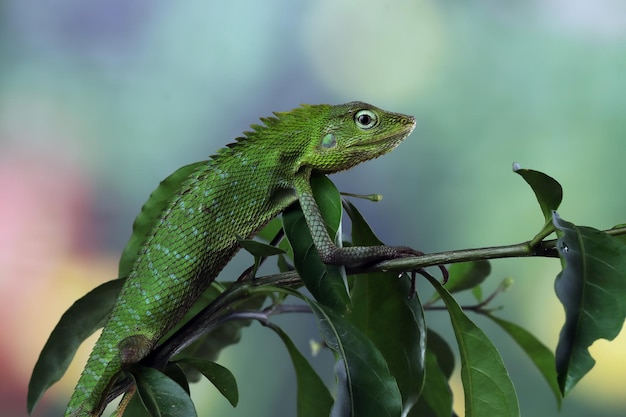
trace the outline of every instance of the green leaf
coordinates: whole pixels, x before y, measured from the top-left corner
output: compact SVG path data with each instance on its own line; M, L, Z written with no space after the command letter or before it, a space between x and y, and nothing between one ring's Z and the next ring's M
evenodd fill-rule
M328 389L309 363L300 352L285 332L277 326L268 326L279 335L286 347L290 355L296 373L297 383L297 417L325 417L329 416L333 403L333 399Z
M617 239L624 244L626 244L626 230L621 230L621 234L612 235L613 237ZM615 226L610 230L626 229L626 224L620 224Z
M461 360L461 375L465 397L465 409L466 417L497 416L501 417L520 416L516 393L507 371L498 352L487 336L465 314L455 300L441 284L434 278L426 277L439 293L447 307L459 349Z
M523 328L513 323L494 316L490 314L485 315L491 319L510 335L529 357L545 379L555 396L559 408L561 407L562 397L557 381L557 376L555 366L555 357L551 350L542 343L533 335Z
M350 301L346 289L343 276L343 267L323 264L313 243L312 237L299 204L294 204L284 212L282 216L285 233L293 249L294 257L294 266L311 294L321 303L341 312L346 311ZM311 178L311 184L315 198L327 227L330 231L330 236L336 236L341 220L342 213L340 196L334 185L324 176Z
M133 395L128 404L124 412L123 417L153 417L143 404L139 396L140 395ZM110 417L118 417L114 415Z
M46 390L63 376L81 343L98 329L102 327L115 302L125 279L117 279L102 284L79 299L65 312L51 334L42 350L35 366L29 383L27 401L27 409L30 414Z
M437 360L438 365L448 380L450 379L455 367L455 357L453 352L449 345L440 335L429 328L427 331L427 350L433 353Z
M133 225L133 232L122 254L119 265L119 277L126 277L128 276L137 257L141 246L147 235L159 219L169 200L179 191L181 186L197 168L207 163L207 161L200 161L180 168L162 181L156 189L151 194L149 198L143 206Z
M531 246L533 246L554 231L554 226L552 223L552 211L557 210L562 200L563 194L561 185L553 178L541 172L527 169L522 169L516 163L512 169L523 178L531 187L536 196L538 202L544 217L545 222L542 230L531 240Z
M226 368L214 362L206 360L194 358L181 359L180 362L191 366L203 374L235 408L239 400L237 384L234 375Z
M476 286L472 288L471 291L474 297L478 302L482 302L483 300L483 294L482 287L480 286Z
M242 239L238 239L238 243L247 251L252 254L255 258L260 257L267 257L286 253L283 249L260 242L253 240Z
M403 409L408 410L416 403L423 388L424 376L424 357L426 349L426 325L421 304L417 294L409 298L410 282L406 275L399 279L396 273L368 273L355 276L351 292L353 309L348 319L360 329L376 346L380 350L397 382L403 398ZM352 244L359 246L382 245L357 209L349 201L344 204L352 222Z
M560 336L556 351L556 365L561 392L566 395L593 366L596 362L589 354L588 347L595 341L601 338L612 340L618 335L626 317L626 245L620 241L601 231L587 227L579 227L562 220L555 211L553 222L564 235L558 240L557 249L566 266L556 279L555 291L565 310L566 318Z
M163 372L170 378L180 385L188 394L190 393L189 384L187 377L185 373L179 364L173 362L169 362Z
M453 397L452 392L448 383L448 379L440 367L437 358L436 353L429 348L426 352L425 365L426 376L423 390L418 402L408 415L410 417L434 416L437 417L451 417L453 410Z
M193 417L197 416L196 410L190 397L180 385L163 373L152 368L135 365L132 369L132 376L137 387L137 393L144 406L153 417Z
M454 293L459 292L477 287L488 277L491 272L491 266L488 260L479 260L453 264L449 268L449 278L445 286L449 293ZM437 292L429 299L428 304L431 304L440 298Z
M401 415L402 400L398 385L391 374L381 353L372 342L356 327L331 309L311 300L307 300L317 318L322 336L327 345L341 357L336 366L338 380L338 392L336 401L331 415L335 417L397 417Z

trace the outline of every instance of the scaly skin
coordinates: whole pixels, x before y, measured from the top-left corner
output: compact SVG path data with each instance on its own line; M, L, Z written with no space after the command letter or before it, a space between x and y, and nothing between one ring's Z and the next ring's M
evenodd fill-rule
M265 126L252 125L254 130L195 168L167 203L163 211L141 243L136 259L99 339L94 348L68 405L65 416L82 417L101 415L105 396L125 364L136 363L148 354L162 336L176 324L239 249L236 236L251 237L269 221L296 200L300 201L316 247L324 262L354 266L366 263L403 256L414 252L410 248L385 246L337 248L328 235L311 192L309 182L311 175L322 175L344 170L389 152L410 134L414 127L414 117L384 111L365 103L354 102L341 105L309 105L262 119Z

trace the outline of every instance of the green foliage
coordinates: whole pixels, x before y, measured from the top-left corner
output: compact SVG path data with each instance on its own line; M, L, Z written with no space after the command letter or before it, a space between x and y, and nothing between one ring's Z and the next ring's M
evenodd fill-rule
M151 416L158 417L177 417L184 416L193 417L197 416L194 406L187 392L175 381L163 373L152 368L136 366L132 373L133 379L137 388L137 397Z
M45 391L62 377L72 360L81 343L98 329L102 327L121 289L123 282L121 278L103 284L91 291L73 304L63 315L47 341L35 365L28 389L27 404L27 409L30 414Z
M316 250L301 208L296 204L286 210L283 214L283 222L285 233L293 250L294 266L311 294L321 303L339 311L345 311L350 303L344 282L343 267L322 263ZM338 191L326 176L311 178L311 185L318 205L321 211L330 236L336 236L341 220L341 199Z
M239 399L237 385L235 378L231 372L226 368L214 362L197 358L181 359L179 362L189 365L204 375L232 405L234 408L237 404Z
M532 334L523 328L515 324L487 313L486 317L488 317L500 326L504 331L510 335L529 357L545 379L556 398L559 408L560 408L562 400L557 381L555 365L555 356L550 349L543 344Z
M588 347L595 341L601 338L612 340L618 335L626 318L626 246L623 242L595 229L587 227L579 227L563 220L554 213L554 224L562 234L556 246L566 266L556 279L555 286L556 293L565 308L566 321L561 333L556 351L556 364L559 386L565 396L575 385L593 366L595 362L588 352Z
M408 298L410 283L406 276L399 279L395 273L374 272L355 276L351 290L353 309L348 317L375 345L379 349L398 384L402 397L403 410L408 410L417 402L424 386L424 368L426 340L426 325L423 311L418 295ZM374 234L365 220L353 205L348 202L345 205L353 226L352 233L352 244L362 246L378 245L382 244ZM391 327L388 323L395 323Z
M605 232L563 221L555 212L563 199L559 182L540 172L516 168L516 172L532 187L545 221L527 242L497 250L490 248L451 252L445 259L454 263L450 268L450 278L446 286L426 274L436 293L423 306L417 294L409 294L410 276L393 267L395 261L387 261L384 266L345 272L344 268L322 264L314 247L306 223L297 203L284 213L282 221L274 220L258 236L269 243L283 230L286 237L274 247L257 241L241 240L241 245L255 256L253 272L266 257L276 257L282 275L214 284L181 322L141 364L131 368L119 387L134 381L138 390L126 409L125 416L196 416L187 384L205 375L232 406L239 402L236 380L230 371L214 362L223 349L239 340L242 329L256 319L280 336L293 363L297 384L297 417L346 416L424 416L449 417L454 415L450 379L456 365L460 364L467 416L520 416L517 397L505 364L488 336L468 317L468 313L489 318L516 342L535 365L560 406L563 397L590 371L595 362L587 350L598 338L613 339L621 329L626 316L626 246L623 225ZM506 278L494 292L484 298L481 286L492 270L487 259L508 256L559 256L564 268L555 281L556 294L566 310L566 318L555 354L524 327L495 316L490 303L511 284ZM62 376L81 342L101 326L123 282L117 279L94 290L76 302L61 319L44 348L34 369L28 393L29 413L49 386ZM316 318L325 347L335 352L336 387L327 387L287 334L271 320L273 315L306 309ZM343 211L340 194L326 177L315 177L311 185L331 236L339 236ZM355 206L349 202L342 202L352 224L351 244L363 246L381 244ZM433 329L423 311L447 310L455 337L453 347ZM473 305L459 305L452 294L471 290L478 302ZM119 263L122 273L134 256L131 243ZM428 255L416 258L410 269L433 264ZM140 216L149 219L150 207L144 207ZM553 232L557 232L559 240L545 240ZM143 233L139 218L134 233ZM303 300L305 304L292 304L293 299ZM303 284L309 292L294 289Z
M465 397L465 412L467 417L496 415L504 417L520 415L515 390L500 356L497 350L486 335L469 319L447 290L431 277L427 277L446 304L457 342L461 359L461 375Z
M376 417L383 416L399 416L401 409L401 394L396 381L391 373L383 356L372 341L344 317L338 314L329 308L311 301L310 305L318 321L321 333L326 345L338 355L339 359L336 367L338 382L338 394L331 415Z
M279 335L286 347L290 355L296 373L297 385L297 415L300 417L328 417L333 403L333 399L328 389L309 363L296 347L287 334L282 329L277 326L268 326Z
M527 169L520 168L518 164L514 164L514 172L520 175L530 186L534 192L544 217L544 226L530 242L531 246L536 244L555 230L552 220L552 215L553 211L557 210L562 200L563 194L561 185L553 178L541 172Z

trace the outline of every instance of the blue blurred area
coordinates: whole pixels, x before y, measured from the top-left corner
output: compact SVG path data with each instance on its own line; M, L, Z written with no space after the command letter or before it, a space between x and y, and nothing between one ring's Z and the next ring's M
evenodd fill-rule
M566 196L560 214L569 221L605 229L626 220L623 190L626 144L626 4L609 0L478 2L473 3L396 0L364 4L355 0L290 1L286 0L210 2L187 0L176 2L137 0L57 0L41 2L6 0L0 4L0 324L4 330L0 345L0 415L24 415L25 386L37 355L55 322L72 301L100 282L115 277L117 259L130 233L133 218L157 182L181 165L204 159L272 111L288 110L302 103L367 101L387 109L416 115L419 127L393 154L333 177L342 190L360 193L385 193L381 204L356 202L384 241L394 244L409 244L427 252L519 242L531 238L543 222L530 190L511 171L511 163L545 171L563 184ZM204 415L294 415L295 380L285 351L274 335L255 325L245 333L241 344L223 353L223 363L232 368L240 384L241 404L234 410L206 385L198 394ZM535 332L549 346L554 347L564 315L551 288L558 261L496 261L490 289L506 276L515 277L516 285L501 298L505 316ZM564 404L563 416L612 416L626 407L620 377L626 370L623 340L597 347L598 366ZM480 320L501 350L519 393L523 415L557 413L547 387L516 347L497 330ZM67 399L85 359L77 359L76 369L43 402L34 415L56 415ZM308 339L318 337L312 320L300 316L279 318L306 354ZM447 320L441 312L428 317L448 337ZM330 355L314 361L332 382ZM224 273L235 275L250 261L244 257Z

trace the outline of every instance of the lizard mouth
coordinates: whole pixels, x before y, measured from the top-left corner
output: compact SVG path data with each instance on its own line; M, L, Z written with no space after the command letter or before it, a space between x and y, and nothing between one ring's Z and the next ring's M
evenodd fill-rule
M373 140L364 141L360 141L353 144L350 146L357 147L363 147L375 145L386 145L394 147L401 142L413 131L414 125L411 128L395 134L381 138L377 138Z

